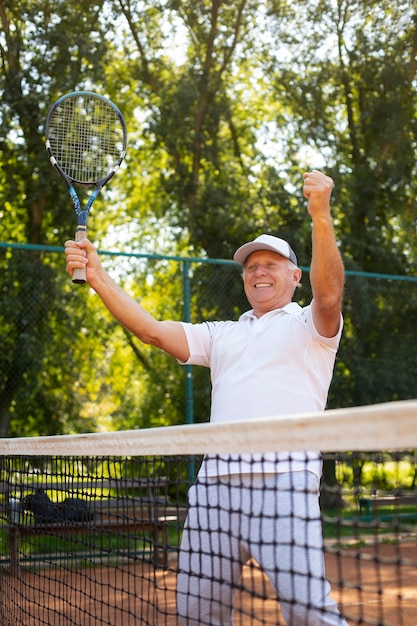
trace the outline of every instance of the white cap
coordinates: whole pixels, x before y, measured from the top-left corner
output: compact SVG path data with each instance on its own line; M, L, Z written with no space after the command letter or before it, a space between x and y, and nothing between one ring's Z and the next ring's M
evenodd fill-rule
M249 255L254 252L260 250L268 250L279 254L287 258L296 265L298 265L297 258L294 252L288 243L282 239L271 235L263 234L254 240L243 245L236 250L233 259L238 263L243 266Z

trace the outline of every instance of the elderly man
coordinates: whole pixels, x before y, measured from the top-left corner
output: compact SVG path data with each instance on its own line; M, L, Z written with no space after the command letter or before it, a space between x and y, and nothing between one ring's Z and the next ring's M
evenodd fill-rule
M88 241L66 243L67 271L86 266L87 280L114 316L143 342L157 346L176 358L180 363L206 366L211 369L212 387L211 421L218 422L324 410L342 329L341 303L343 294L344 272L334 233L329 204L334 181L317 170L304 174L304 195L308 201L307 209L312 221L312 254L310 277L313 299L304 309L291 300L301 277L295 253L285 240L271 235L263 235L237 249L234 258L242 267L245 293L252 308L235 321L195 324L156 320L118 286L103 269L94 246ZM189 511L182 540L177 587L178 622L183 625L229 626L233 624L233 600L243 565L252 556L268 576L277 594L287 624L293 626L347 626L329 594L330 588L325 575L319 502L321 459L319 451L300 451L289 454L271 452L261 455L207 456L189 493Z

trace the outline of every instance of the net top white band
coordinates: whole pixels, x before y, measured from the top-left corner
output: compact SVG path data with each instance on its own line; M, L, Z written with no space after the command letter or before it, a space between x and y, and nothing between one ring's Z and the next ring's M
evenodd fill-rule
M318 413L262 418L256 421L256 428L253 420L215 424L208 423L114 432L27 438L0 438L0 448L3 455L58 455L63 456L114 455L118 456L153 455L219 454L253 452L308 450L319 450L323 452L354 451L366 451L384 449L417 448L417 399L359 407L336 409Z

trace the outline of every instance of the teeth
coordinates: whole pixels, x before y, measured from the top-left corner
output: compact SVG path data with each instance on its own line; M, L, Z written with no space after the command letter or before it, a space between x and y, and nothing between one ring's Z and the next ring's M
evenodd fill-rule
M269 287L272 285L269 283L259 283L255 285L256 288L261 287Z

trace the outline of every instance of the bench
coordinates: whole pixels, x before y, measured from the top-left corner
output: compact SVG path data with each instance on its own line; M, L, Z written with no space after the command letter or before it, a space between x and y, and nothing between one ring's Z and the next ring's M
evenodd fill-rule
M373 516L378 515L379 509L384 507L391 506L399 507L402 506L417 506L417 492L413 491L408 492L399 490L394 492L377 492L368 496L361 496L359 499L359 503L360 515ZM413 515L417 518L417 512Z
M157 567L167 568L169 551L168 532L169 525L178 524L184 521L186 516L186 507L170 502L165 493L167 485L166 479L158 479L151 482L138 479L108 479L61 482L52 482L49 476L49 480L38 480L34 483L24 483L3 485L1 490L4 494L7 505L7 528L9 548L10 570L13 575L20 575L20 542L22 538L39 535L66 537L72 535L98 535L106 533L128 534L149 544L151 561ZM52 505L60 508L61 513L48 518L46 514L40 517L22 509L26 497L37 491L52 493ZM81 514L82 522L75 519L54 519L62 516L62 505L59 501L65 503L66 498L74 498L84 502L89 514L85 515L85 509Z

